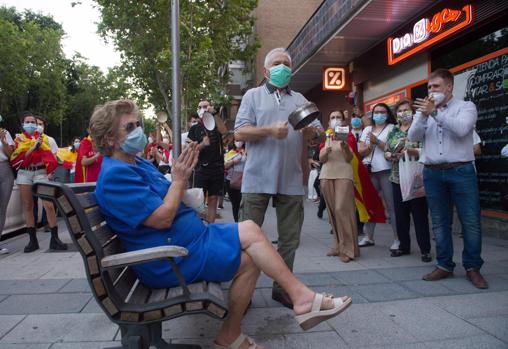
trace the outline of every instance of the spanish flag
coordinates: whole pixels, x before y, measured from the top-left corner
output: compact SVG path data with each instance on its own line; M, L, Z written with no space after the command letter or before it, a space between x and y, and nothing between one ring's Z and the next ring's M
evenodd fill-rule
M10 158L11 166L16 169L26 168L32 164L35 157L40 157L40 159L46 168L46 173L49 174L53 172L57 168L58 164L53 152L52 154L48 138L45 134L40 135L37 131L33 136L25 132L16 137L15 141L16 147ZM42 141L39 148L34 150L32 153L27 156L26 154L29 149L33 147L39 138L42 137Z
M57 154L57 158L62 162L62 166L66 169L72 169L77 159L77 151L72 152L70 147L66 147L62 148L59 148Z
M349 132L348 139L348 143L351 149L353 149L353 158L351 162L353 173L354 184L355 202L361 222L384 223L386 222L384 207L377 191L374 187L370 179L367 169L363 163L358 153L356 138L351 132ZM327 129L325 133L327 137L332 137L334 131L331 129Z
M348 136L348 142L353 151L353 158L351 162L353 171L355 198L355 202L359 215L360 222L385 223L386 221L384 206L378 193L371 182L367 168L363 163L358 153L356 139L354 135L350 132Z

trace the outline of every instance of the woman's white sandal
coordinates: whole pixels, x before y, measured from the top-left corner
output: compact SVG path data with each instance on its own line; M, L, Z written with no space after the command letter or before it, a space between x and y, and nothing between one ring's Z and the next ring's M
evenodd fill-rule
M298 323L303 330L308 330L314 327L323 321L324 321L338 315L348 308L352 303L351 297L346 297L345 301L341 298L334 298L333 296L326 294L322 294L316 293L313 302L312 307L310 312L303 314L295 316ZM333 309L321 310L324 297L328 297L332 298L334 305Z
M255 342L252 338L247 336L242 333L241 333L233 343L232 343L228 346L224 346L216 344L215 345L215 349L237 349L243 344L246 339L249 345L246 349L256 349L257 347L256 343Z

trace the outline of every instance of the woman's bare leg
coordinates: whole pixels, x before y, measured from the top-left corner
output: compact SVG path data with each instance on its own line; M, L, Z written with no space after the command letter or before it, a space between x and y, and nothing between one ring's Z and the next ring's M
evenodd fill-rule
M293 309L296 314L302 314L310 311L315 293L293 275L281 257L273 247L271 243L258 225L251 221L239 222L239 231L241 247L252 259L255 265L268 276L274 280L287 292L291 299L293 304Z
M23 185L19 185L23 210L27 227L35 227L35 220L33 211L33 207L34 203L32 191L32 185L21 184Z
M56 226L57 226L57 222L56 213L53 203L49 201L43 200L42 203L45 209L49 227L52 228Z
M241 333L240 325L255 288L256 283L259 276L260 272L249 255L242 251L240 268L234 278L229 291L229 305L228 303L229 312L228 316L223 323L215 341L218 345L229 345L236 340ZM257 348L261 349L264 348L258 345ZM248 344L244 343L246 349Z

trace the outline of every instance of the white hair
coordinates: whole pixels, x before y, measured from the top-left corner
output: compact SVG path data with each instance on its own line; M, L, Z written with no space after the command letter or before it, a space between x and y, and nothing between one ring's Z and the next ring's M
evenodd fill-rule
M278 48L275 48L268 52L266 56L265 57L264 63L264 67L268 69L271 64L272 64L273 60L272 61L272 56L277 53L281 53L285 54L288 58L291 65L291 57L289 53L285 48L281 47Z

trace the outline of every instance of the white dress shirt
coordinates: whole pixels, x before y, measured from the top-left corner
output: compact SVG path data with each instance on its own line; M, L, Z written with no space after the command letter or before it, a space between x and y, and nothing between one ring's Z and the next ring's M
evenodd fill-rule
M411 142L419 141L423 142L420 159L420 162L427 164L436 164L474 161L473 145L473 132L477 118L477 109L473 102L459 100L452 98L447 104L437 109L433 116L427 117L420 112L415 113L415 118L408 132L408 137Z

